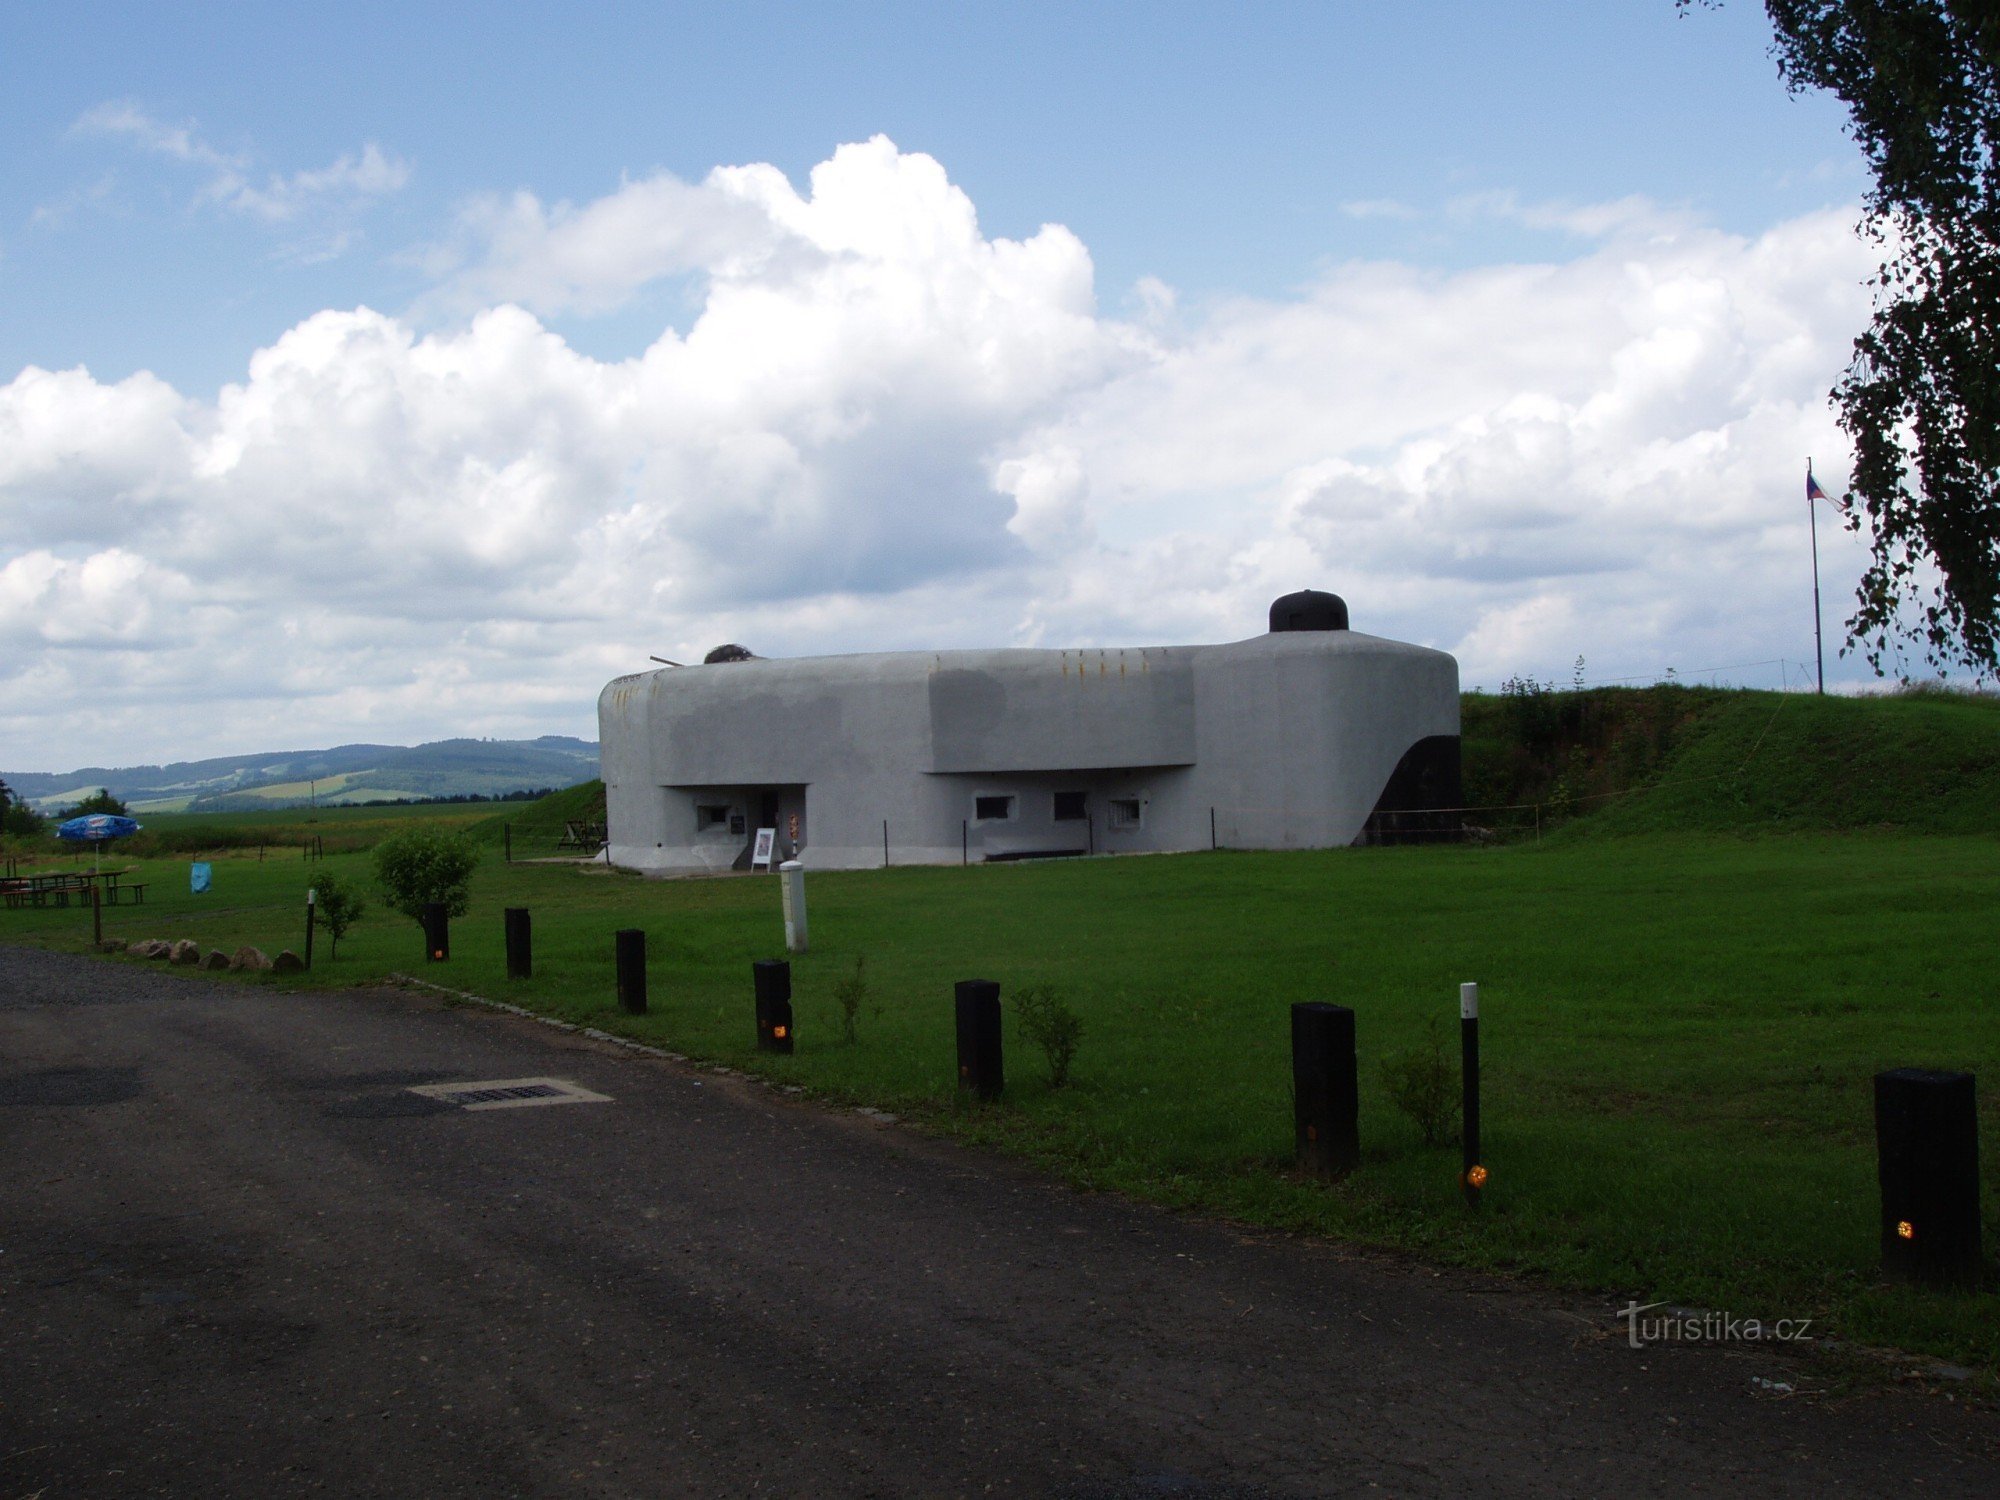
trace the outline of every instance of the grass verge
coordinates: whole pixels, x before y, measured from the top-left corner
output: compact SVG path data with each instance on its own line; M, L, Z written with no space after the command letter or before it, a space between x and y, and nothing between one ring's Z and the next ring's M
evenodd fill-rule
M355 985L401 970L864 1104L1033 1160L1081 1184L1576 1287L1768 1318L1815 1317L1830 1334L1935 1354L2000 1374L2000 1308L1993 1293L1946 1296L1885 1286L1877 1276L1871 1074L1891 1065L1966 1067L1980 1074L1988 1249L2000 1244L1994 1089L2000 1082L2000 1035L1990 981L2000 842L1989 837L1801 836L1761 839L1640 835L1521 848L1235 853L811 875L812 952L794 960L798 1052L787 1059L755 1053L749 962L782 951L777 885L765 877L651 883L611 871L487 860L476 877L474 913L454 926L450 964L422 968L419 931L374 899L365 921L301 983ZM155 899L103 913L110 937L193 937L210 947L300 947L305 884L319 868L368 881L364 855L315 862L219 859L209 895L189 896L182 861L145 864ZM1482 983L1487 1193L1476 1216L1460 1204L1454 1148L1425 1146L1382 1087L1382 1059L1420 1041L1429 1018L1455 1016L1457 983ZM1291 1172L1287 1006L1317 997L1355 1006L1360 1031L1364 1163L1348 1182L1324 1187ZM970 976L1055 985L1086 1023L1070 1086L1055 1090L1009 1020L1006 1101L965 1106L954 1088L951 982ZM651 1014L626 1018L614 1008L612 932L632 925L647 931ZM85 947L90 917L76 910L0 912L0 938ZM505 980L501 908L533 911L535 978ZM837 986L866 955L856 1041L843 1042Z

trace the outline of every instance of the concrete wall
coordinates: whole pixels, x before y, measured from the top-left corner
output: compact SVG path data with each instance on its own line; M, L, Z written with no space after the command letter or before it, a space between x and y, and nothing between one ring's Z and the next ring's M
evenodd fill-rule
M1445 654L1346 631L1291 631L1220 646L1088 651L973 651L762 660L662 670L614 680L599 698L612 862L657 872L725 869L739 863L768 796L779 798L781 844L796 813L804 863L818 867L868 867L890 862L930 863L1060 851L1135 852L1209 847L1211 830L1230 847L1321 847L1353 842L1403 752L1424 736L1458 734L1457 664ZM742 815L744 832L699 826L704 806ZM1086 819L1056 817L1056 794L1083 794ZM978 798L1013 798L1007 818L979 816Z

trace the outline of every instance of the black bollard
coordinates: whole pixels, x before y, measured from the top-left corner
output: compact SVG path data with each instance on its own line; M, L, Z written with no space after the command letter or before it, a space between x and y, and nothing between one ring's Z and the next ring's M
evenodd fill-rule
M425 937L427 960L431 962L441 962L449 959L449 924L448 909L445 903L431 902L423 905L421 909L421 919Z
M960 1091L971 1091L982 1101L998 1100L1004 1089L1002 1016L999 983L988 980L974 979L956 982L955 996L958 1078Z
M789 961L768 959L752 961L758 1050L791 1055L794 1049L794 1027L791 1003L791 978Z
M1480 1132L1479 1033L1478 987L1475 982L1460 985L1461 1029L1462 1129L1462 1185L1468 1206L1478 1208L1480 1191L1487 1178L1487 1170L1481 1159Z
M1328 1179L1343 1176L1358 1166L1358 1081L1355 1042L1355 1014L1350 1008L1323 1002L1304 1002L1291 1006L1293 1067L1295 1096L1295 1148L1299 1168Z
M532 975L530 911L524 908L506 908L504 912L504 927L507 975L509 979L529 979Z
M647 996L645 946L645 933L637 929L622 929L614 933L618 1005L627 1014L645 1014L647 1010Z
M1878 1073L1874 1076L1883 1270L1892 1276L1932 1286L1976 1286L1982 1276L1975 1078L1968 1072L1897 1069Z

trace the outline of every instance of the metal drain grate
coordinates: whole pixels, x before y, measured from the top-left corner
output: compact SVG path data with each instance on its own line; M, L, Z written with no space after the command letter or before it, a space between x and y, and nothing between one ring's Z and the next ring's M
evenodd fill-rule
M609 1097L583 1088L569 1081L548 1077L434 1084L412 1087L409 1092L469 1110L479 1110L590 1102L611 1102Z

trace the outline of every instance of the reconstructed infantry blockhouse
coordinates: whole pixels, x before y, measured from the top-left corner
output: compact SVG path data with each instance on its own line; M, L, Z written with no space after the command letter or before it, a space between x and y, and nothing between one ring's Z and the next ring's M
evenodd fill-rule
M1346 607L1335 595L1306 591L1273 604L1270 633L1223 645L1089 650L979 650L722 661L619 678L604 688L598 707L612 863L658 873L746 868L757 828L777 828L779 854L822 869L1021 858L1051 854L1338 846L1437 830L1441 809L1459 805L1457 664L1448 654L1349 631Z

